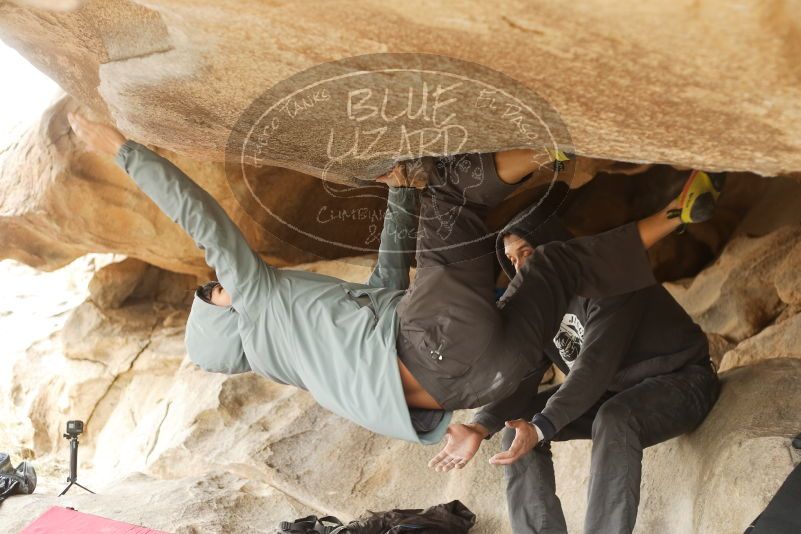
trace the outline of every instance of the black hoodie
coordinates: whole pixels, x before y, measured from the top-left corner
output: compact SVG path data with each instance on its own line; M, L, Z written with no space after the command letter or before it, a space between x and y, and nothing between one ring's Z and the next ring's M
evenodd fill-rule
M635 292L614 297L591 299L576 296L570 303L559 330L553 333L553 343L545 347L545 356L567 375L565 382L549 400L542 412L533 418L547 441L557 432L591 408L607 391L618 392L634 385L648 377L673 372L690 363L709 364L707 337L681 307L661 285L655 285ZM567 192L567 186L558 181L541 202L521 212L498 235L496 248L499 260L505 272L512 278L516 272L504 252L503 237L513 232L535 247L555 240L564 241L573 237L557 216L558 208ZM508 398L486 406L474 416L474 422L480 423L494 433L501 429L507 419L515 418L509 408L522 404L514 399L537 394L523 386ZM503 294L499 306L511 295Z

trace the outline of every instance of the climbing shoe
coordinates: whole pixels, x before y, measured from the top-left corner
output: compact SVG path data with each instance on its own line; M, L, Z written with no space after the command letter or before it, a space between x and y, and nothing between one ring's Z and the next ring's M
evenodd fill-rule
M555 173L562 172L565 168L565 163L571 159L570 155L561 150L557 149L552 149L545 146L545 149L553 161L553 169Z
M679 217L683 224L697 223L709 220L713 215L717 202L725 183L725 173L709 173L695 169L686 182L678 200L681 207L668 211L668 218Z

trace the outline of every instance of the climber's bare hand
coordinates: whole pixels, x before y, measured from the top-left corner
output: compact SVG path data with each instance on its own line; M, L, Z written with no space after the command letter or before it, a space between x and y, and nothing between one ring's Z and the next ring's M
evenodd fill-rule
M117 129L101 123L91 121L82 115L77 113L68 113L68 120L72 129L76 134L87 146L89 150L107 155L114 156L117 154L121 146L125 143L126 139Z
M422 177L422 173L416 173L412 176L407 175L407 167L405 163L401 162L396 164L389 172L376 178L376 181L387 184L390 188L407 187L411 187L419 189L425 188L426 182Z
M439 472L446 472L452 469L462 469L473 457L479 449L483 439L487 436L488 432L483 426L476 424L451 424L447 430L447 439L445 447L433 458L429 461L428 466Z

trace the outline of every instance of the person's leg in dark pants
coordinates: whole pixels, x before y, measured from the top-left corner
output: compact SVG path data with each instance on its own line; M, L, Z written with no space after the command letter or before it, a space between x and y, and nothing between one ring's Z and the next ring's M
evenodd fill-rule
M546 442L534 448L531 452L512 464L504 466L508 511L512 529L515 534L567 534L567 529L561 503L556 493L555 475L550 443ZM600 402L586 413L563 429L554 437L554 441L564 441L590 438L593 418L600 406ZM525 415L522 411L515 413L524 419L531 419L535 413L542 411L548 399L558 390L557 386L538 393L525 407ZM515 436L514 429L507 428L504 432L502 443L502 450L508 450Z
M537 447L515 463L504 467L509 518L514 534L567 534L567 528L560 500L556 494L555 476L550 443ZM503 450L508 450L515 435L514 430L507 428L504 432L502 443Z
M593 442L585 532L596 534L629 533L633 531L639 502L643 449L695 429L704 419L716 401L719 391L719 383L713 370L709 366L690 365L673 373L647 378L640 383L617 394L600 407L592 427Z

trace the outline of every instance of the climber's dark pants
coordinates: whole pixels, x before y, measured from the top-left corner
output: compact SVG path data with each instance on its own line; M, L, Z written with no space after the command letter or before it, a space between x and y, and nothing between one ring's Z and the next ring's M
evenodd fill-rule
M397 306L400 328L397 346L399 358L427 392L446 409L472 408L506 397L515 390L520 380L540 364L544 345L556 332L569 302L574 296L601 297L637 290L655 283L649 262L635 225L628 225L599 235L552 243L539 247L513 279L500 310L495 301L495 236L489 232L482 219L488 209L498 204L516 188L502 182L497 175L492 154L468 154L447 159L429 160L429 186L422 194L417 246L417 274L410 289Z
M592 444L587 513L583 532L596 534L629 533L634 529L639 500L643 449L690 431L702 422L716 401L719 391L717 376L710 366L691 364L675 372L648 378L636 385L616 394L607 394L590 410L557 433L552 440L592 439ZM567 529L560 501L557 496L550 443L543 443L515 463L504 468L507 485L507 503L514 534L566 534ZM530 419L540 411L559 386L532 395L529 405L520 407L521 418ZM514 437L514 429L505 429L502 445L504 451L508 449Z

